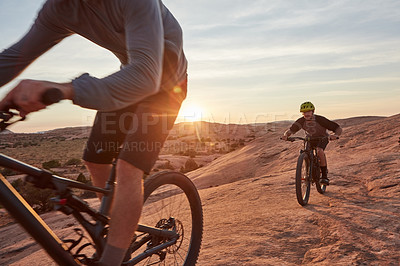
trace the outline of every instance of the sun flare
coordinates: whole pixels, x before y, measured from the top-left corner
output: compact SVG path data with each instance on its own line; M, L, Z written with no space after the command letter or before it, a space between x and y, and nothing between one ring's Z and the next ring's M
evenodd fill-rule
M204 110L200 107L196 105L190 104L191 105L182 106L182 107L178 116L179 116L180 120L184 121L185 122L193 122L200 121L204 119Z

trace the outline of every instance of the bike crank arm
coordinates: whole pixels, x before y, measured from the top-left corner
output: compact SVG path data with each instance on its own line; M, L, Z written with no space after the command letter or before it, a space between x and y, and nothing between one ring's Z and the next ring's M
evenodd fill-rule
M175 231L171 231L157 228L147 226L138 224L138 228L137 231L139 232L148 233L151 235L158 236L156 237L161 237L169 239L176 238L178 237L178 235Z
M176 238L172 240L156 246L147 250L135 257L133 259L126 262L122 263L122 265L130 265L128 266L134 265L138 263L146 258L159 252L175 244L178 238Z

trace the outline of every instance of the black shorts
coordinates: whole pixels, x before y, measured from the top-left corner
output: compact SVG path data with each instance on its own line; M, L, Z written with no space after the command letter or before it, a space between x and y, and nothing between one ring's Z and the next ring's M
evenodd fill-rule
M328 138L323 138L319 140L314 140L310 142L312 142L311 145L314 146L321 148L324 150L325 150L329 142Z
M84 152L83 159L89 162L101 164L109 164L117 157L126 161L148 174L154 165L165 140L176 119L182 102L186 98L187 80L186 80L169 91L162 91L157 94L151 96L138 103L120 110L109 112L103 112L99 111L96 116L88 142Z

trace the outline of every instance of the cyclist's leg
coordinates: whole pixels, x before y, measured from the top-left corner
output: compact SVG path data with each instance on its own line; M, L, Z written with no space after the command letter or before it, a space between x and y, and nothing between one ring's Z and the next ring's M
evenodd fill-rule
M86 161L84 161L86 166L89 171L92 180L92 184L97 187L101 187L104 188L109 177L109 174L111 170L112 165L110 164L101 164L93 163ZM100 201L103 195L102 193L96 193Z
M107 244L105 247L98 265L120 265L125 254L127 248L134 234L141 211L143 198L142 183L143 171L122 160L118 160L116 170L116 184L112 208L110 212L110 225ZM120 147L124 142L127 134L132 134L136 129L138 119L136 113L137 105L133 105L113 112L98 112L84 154L84 159L92 177L93 184L97 186L104 187L109 177L111 168L111 163L117 154Z
M143 171L123 160L118 160L116 172L117 176L117 182L111 215L109 232L108 233L107 244L100 260L100 265L120 265L133 238L140 216L143 204Z
M143 203L143 186L142 181L143 173L149 174L158 157L159 153L168 134L173 125L179 110L183 97L175 98L172 93L163 91L140 102L134 112L126 115L122 116L132 122L127 128L131 129L126 133L123 144L118 156L116 177L117 181L116 190L111 215L110 226L107 243L103 254L100 260L100 263L116 265L122 260L124 256L121 257L122 251L128 248L133 237L140 216ZM183 92L172 92L175 94L182 94ZM114 258L112 262L108 259Z
M98 112L95 119L83 156L84 162L90 173L93 184L98 187L104 187L109 177L111 169L111 163L116 154L118 147L123 140L124 136L123 132L121 132L118 121L123 110L119 111L113 112ZM135 106L123 109L126 111L134 111ZM97 192L97 196L101 199L103 194Z
M326 167L327 165L327 161L326 156L324 151L326 148L329 142L327 139L322 139L317 145L317 149L318 157L320 165L320 167Z
M321 172L321 181L322 183L327 185L329 184L329 180L327 176L327 160L326 155L324 151L328 143L328 140L323 140L325 141L320 141L320 142L317 146L317 150L318 156Z
M321 167L327 166L327 161L325 153L323 149L319 147L317 147L317 151L319 160L320 166Z

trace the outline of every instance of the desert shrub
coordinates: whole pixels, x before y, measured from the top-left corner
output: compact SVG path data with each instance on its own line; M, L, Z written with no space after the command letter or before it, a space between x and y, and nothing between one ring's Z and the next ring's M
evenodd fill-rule
M0 170L0 173L4 176L9 176L16 175L19 173L15 171L7 168L3 168L5 169Z
M158 167L161 169L167 169L174 170L175 168L171 163L169 160L163 164Z
M1 149L5 149L8 148L13 147L12 144L10 144L4 143L6 144L2 144L1 148L0 146Z
M198 165L194 160L195 159L189 158L186 162L184 167L182 166L180 170L180 172L184 173L192 171L200 167Z
M197 152L193 149L188 149L190 150L186 150L183 155L185 156L189 156L191 158L195 158L197 154Z
M19 179L12 182L12 185L23 197L32 207L35 211L39 213L43 213L49 211L53 209L53 205L50 200L53 197L55 197L55 192L51 189L40 189L29 183L25 183L23 180Z
M46 169L61 167L61 163L57 160L52 160L42 163L42 167Z
M77 181L84 183L88 183L89 181L89 179L88 181L83 173L80 173L77 178Z
M68 160L65 164L65 166L75 165L76 166L81 165L81 160L77 158L72 158Z
M25 142L21 145L24 147L34 146L38 146L38 143L29 141L30 142Z
M12 146L14 148L15 148L22 145L22 143L18 141L19 142L15 142Z
M97 197L96 193L92 191L85 190L81 193L80 197L83 198L95 198ZM87 180L86 184L88 185L92 185L92 182L89 180Z
M237 143L234 143L230 144L231 151L233 149L234 150L238 148L239 146L239 144Z
M190 158L186 161L185 165L185 169L189 172L190 171L192 171L198 168L198 164L191 158Z

